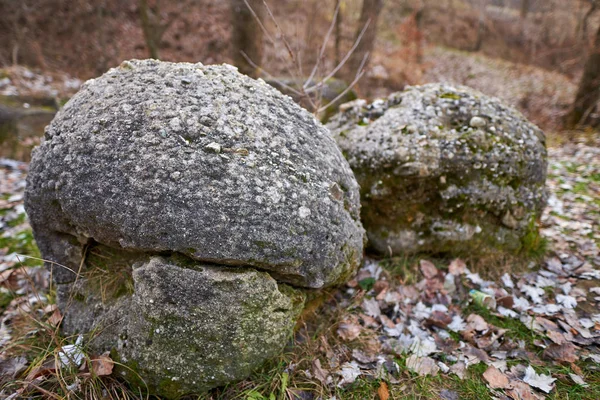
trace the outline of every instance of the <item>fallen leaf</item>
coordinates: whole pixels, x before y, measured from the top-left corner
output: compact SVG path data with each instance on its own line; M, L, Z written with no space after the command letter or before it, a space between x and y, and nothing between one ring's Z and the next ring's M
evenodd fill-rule
M387 383L385 381L381 381L380 385L377 391L378 395L380 400L388 400L390 396L389 393L389 391Z
M514 288L514 284L512 280L512 279L508 273L505 273L501 278L502 281L505 287L510 288Z
M20 357L16 357L3 360L0 360L0 376L14 378L18 375L25 370L28 364L27 360L23 357L19 356Z
M75 344L66 345L61 348L58 353L58 358L60 362L61 366L70 366L68 365L80 366L83 362L85 358L82 347L83 336L79 335L76 340Z
M456 315L452 317L452 322L448 325L448 329L455 332L459 332L465 330L467 325L463 319L460 315Z
M362 314L359 314L360 319L363 321L365 327L369 327L376 328L379 326L379 322L374 318L367 315L360 313Z
M482 350L469 345L467 345L467 349L464 352L465 357L469 358L472 361L468 364L471 365L471 363L475 364L474 360L479 360L476 362L480 362L488 363L490 360L488 354L484 351Z
M430 327L434 326L439 328L446 329L452 321L452 317L448 313L440 311L434 311L429 318L425 319L425 326Z
M450 367L450 372L453 373L458 376L461 380L464 379L466 371L466 365L464 362L460 361Z
M443 400L459 400L459 395L457 392L446 389L443 389L440 393L440 398Z
M96 376L106 376L112 374L114 364L113 360L109 357L109 353L105 353L91 360L92 367L91 369Z
M362 304L363 309L367 315L375 318L380 317L381 313L378 302L376 299L365 299Z
M52 357L52 359L48 360L38 367L33 368L29 373L25 379L27 382L31 382L39 377L51 375L56 373L56 366L55 361Z
M368 355L363 352L363 351L356 349L355 348L352 352L352 357L357 361L362 364L366 364L373 363L377 361L377 357L373 355Z
M503 389L509 387L509 378L505 375L494 366L491 366L484 372L483 377L488 383L492 389Z
M465 273L466 269L466 265L464 261L458 258L452 261L449 265L448 270L450 274L457 276L462 274Z
M488 329L489 327L488 323L480 316L476 314L470 314L467 318L467 329L473 329L477 331L483 331Z
M577 301L574 297L565 295L560 294L556 296L556 301L557 303L562 305L567 308L574 309L577 305Z
M420 260L420 267L421 271L425 277L425 278L430 279L434 277L438 274L438 270L433 263L427 260Z
M327 385L327 379L329 375L327 371L322 368L319 358L315 358L312 363L312 372L313 374L323 385Z
M433 359L429 357L419 357L414 354L407 358L406 363L407 368L412 371L422 376L430 375L435 377L439 371L439 367Z
M345 384L349 384L354 382L358 376L362 375L360 369L356 362L346 362L341 366L341 370L336 373L342 377L340 382L338 384L338 388Z
M551 359L563 362L573 363L579 360L579 358L576 353L577 347L571 343L564 343L559 345L552 343L544 350L543 355L544 358Z
M567 340L563 334L559 332L553 331L548 331L546 334L548 338L554 342L555 343L559 345L563 344L567 342Z
M360 325L350 322L346 323L342 322L344 323L340 323L338 328L337 333L342 339L347 341L351 341L355 339L361 334L362 328Z
M49 317L47 321L50 325L54 326L58 326L58 325L62 320L63 317L62 316L58 308L56 308L53 312L51 316Z
M510 309L512 309L514 305L514 297L509 295L507 296L498 297L496 300L497 305L500 306Z
M379 280L377 281L376 281L373 287L374 292L377 296L384 295L387 291L389 287L389 281Z
M438 352L438 350L434 340L430 339L429 337L425 339L421 339L420 337L415 337L415 338L410 349L413 354L421 357L430 355L430 354Z
M524 375L523 381L527 383L531 386L541 390L546 393L550 393L554 388L554 384L553 382L557 380L548 375L541 374L537 374L534 369L530 366L528 366L525 372L525 377Z
M577 384L583 387L585 387L589 386L583 379L582 377L576 374L570 373L569 374L570 378Z
M525 383L521 381L516 380L512 380L510 383L511 389L507 389L506 392L507 395L514 400L543 400L543 398L532 391L530 386Z

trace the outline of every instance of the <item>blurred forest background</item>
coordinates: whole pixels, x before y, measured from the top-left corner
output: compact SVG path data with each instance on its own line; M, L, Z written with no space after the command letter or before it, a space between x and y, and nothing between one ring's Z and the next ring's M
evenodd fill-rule
M469 85L485 93L503 98L547 131L555 132L567 128L597 125L600 121L597 105L600 89L600 0L267 0L268 9L261 0L180 0L0 0L0 95L26 95L25 101L35 102L37 88L31 81L40 80L53 87L52 93L62 101L74 92L82 80L94 77L128 59L154 57L162 60L213 63L231 62L248 74L294 85L295 79L318 81L331 76L349 83L361 77L353 89L359 97L371 98L381 97L410 85L439 81ZM47 100L38 100L42 105L53 103Z

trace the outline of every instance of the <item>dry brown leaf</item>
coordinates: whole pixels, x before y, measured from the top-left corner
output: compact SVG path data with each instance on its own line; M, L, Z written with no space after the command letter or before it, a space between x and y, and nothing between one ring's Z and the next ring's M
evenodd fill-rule
M340 337L344 340L349 341L356 339L360 334L362 330L361 326L357 324L349 322L344 322L339 325L337 332Z
M435 360L429 357L419 357L413 354L406 359L406 365L408 369L419 374L421 376L431 375L432 376L436 376L440 369L436 363Z
M327 379L329 375L327 371L322 368L319 358L315 358L312 363L312 370L313 374L323 385L327 385Z
M482 350L469 345L468 344L466 350L464 350L464 355L474 360L476 359L482 362L487 363L491 360L490 359L488 355L485 351Z
M109 357L108 353L104 353L96 358L91 360L92 367L91 369L96 376L106 376L111 374L113 370L114 364L113 360Z
M509 295L497 298L496 301L497 305L500 306L504 307L508 309L512 309L514 305L514 300L513 296Z
M25 379L27 382L31 382L36 379L43 376L51 375L56 373L56 367L55 360L52 358L43 363L42 365L31 370Z
M567 340L563 334L559 332L555 331L548 331L546 334L548 338L554 342L555 343L559 345L566 343L567 343Z
M373 287L374 293L378 296L382 295L383 296L387 291L389 287L389 281L379 280L377 281L376 281Z
M385 381L381 381L380 385L377 391L378 395L380 400L388 400L390 396L389 393L389 391L387 383Z
M392 329L396 327L396 325L390 318L383 314L379 316L379 318L381 322L385 327L390 328Z
M544 358L551 359L562 362L572 363L577 361L580 359L576 353L577 347L571 343L564 343L560 345L553 343L544 350L543 355Z
M47 304L43 309L44 314L49 314L55 311L58 307L56 304Z
M425 278L430 279L434 277L438 274L438 270L433 263L427 260L420 260L420 267L421 271L425 277Z
M505 375L494 366L491 366L484 372L483 377L488 383L492 389L503 389L509 387L509 378Z
M466 269L466 265L464 261L458 258L456 259L455 259L450 263L448 268L449 272L450 273L456 276L460 275L464 273Z
M377 356L374 354L367 354L364 352L358 349L354 349L352 352L352 357L357 361L362 364L368 364L373 363L377 361Z
M361 313L359 314L358 315L361 320L362 320L365 327L369 327L376 328L380 325L378 321L374 318L362 313Z
M538 395L532 391L531 387L525 383L521 381L516 380L512 380L510 383L511 389L506 390L507 395L514 400L541 400L544 398Z
M488 329L489 328L489 324L480 316L476 314L470 314L467 318L467 329L472 329L480 332Z
M460 361L450 367L450 372L453 373L458 376L460 380L464 379L466 372L466 365L464 362Z
M63 317L62 316L59 309L57 307L53 312L51 316L48 318L47 322L52 326L56 326L61 322Z
M429 327L434 326L439 328L446 329L452 321L452 317L448 313L440 311L434 311L429 318L425 319L425 325Z

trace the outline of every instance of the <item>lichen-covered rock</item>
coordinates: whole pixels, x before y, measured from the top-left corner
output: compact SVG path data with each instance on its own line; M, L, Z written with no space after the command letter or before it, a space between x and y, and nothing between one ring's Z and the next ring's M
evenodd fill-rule
M544 206L547 159L544 133L524 118L520 113L497 100L466 87L455 87L440 83L414 87L368 105L360 100L344 105L343 111L328 124L354 171L361 188L362 218L371 247L382 253L447 252L460 254L496 250L516 252L528 245L537 230L535 223Z
M266 83L243 76L230 66L204 66L200 64L175 64L148 60L126 62L97 79L88 81L59 113L47 130L44 143L36 150L30 169L26 206L43 253L53 253L60 262L76 270L77 248L90 240L118 248L149 252L174 251L200 261L231 265L251 266L269 270L278 280L300 286L316 288L339 283L353 271L361 257L363 233L359 218L360 203L357 184L351 171L328 131L309 114ZM61 272L60 280L72 280L72 274Z
M97 352L109 351L127 367L120 370L129 379L148 386L151 392L170 397L201 391L246 377L250 372L281 351L304 303L303 288L318 288L338 284L355 271L361 259L364 233L359 216L360 205L358 186L348 164L327 130L316 119L266 83L240 75L233 67L177 64L149 60L126 62L97 79L88 81L57 115L47 129L44 142L35 150L29 171L25 204L41 253L53 270L66 334L84 333L90 349Z
M251 269L235 268L224 268L157 257L152 257L134 266L132 277L134 292L132 297L125 296L101 302L91 294L88 284L59 284L59 291L88 298L88 302L75 302L64 318L63 328L67 334L75 333L82 327L82 323L97 331L92 343L93 347L112 350L112 356L127 367L118 369L129 381L148 387L151 393L173 398L223 385L248 376L256 366L280 353L287 341L304 303L304 296L301 291L276 282L269 274ZM96 309L95 318L89 318L89 306Z

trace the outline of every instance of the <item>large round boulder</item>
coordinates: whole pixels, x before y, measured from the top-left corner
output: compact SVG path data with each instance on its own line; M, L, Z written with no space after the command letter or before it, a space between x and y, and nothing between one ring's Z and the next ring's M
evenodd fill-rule
M35 150L30 167L25 204L41 252L52 268L59 288L59 303L66 307L63 328L68 333L95 331L92 347L99 350L109 349L142 377L152 391L171 396L209 388L242 378L282 348L303 302L300 288L320 288L341 283L355 271L361 259L364 233L359 219L360 204L358 187L352 172L327 129L288 98L264 82L240 75L234 67L132 60L85 84L57 115L47 129L43 143Z
M368 105L365 101L357 101L343 105L343 111L328 124L352 168L361 187L362 217L371 248L382 253L448 252L458 254L484 253L497 250L516 252L534 245L537 232L536 223L546 200L545 186L547 159L544 133L517 111L497 100L469 88L438 84L430 84L410 88Z

